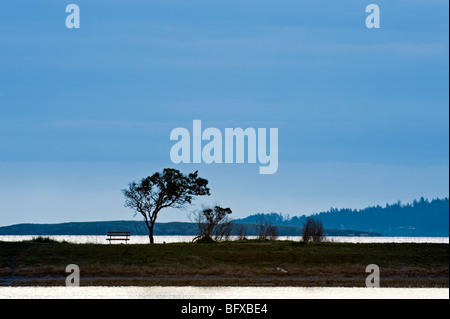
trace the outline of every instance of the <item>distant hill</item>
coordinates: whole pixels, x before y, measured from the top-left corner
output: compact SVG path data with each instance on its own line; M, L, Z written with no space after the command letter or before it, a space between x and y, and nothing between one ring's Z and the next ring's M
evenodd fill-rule
M410 204L403 204L400 202L393 204L388 204L384 207L379 206L369 207L359 210L332 208L328 211L315 214L309 217L321 220L325 228L340 229L357 229L361 231L381 233L384 236L439 237L449 237L449 199L435 199L431 201L422 198L419 200L415 200ZM304 224L309 216L304 215L291 217L275 213L269 214L254 214L242 219L236 220L236 222L252 224L256 223L259 219L263 218L275 225L280 225L300 227Z
M0 235L96 235L106 235L107 231L130 231L132 235L148 235L147 227L143 221L100 221L98 222L74 222L54 224L19 224L8 226L0 227ZM168 223L155 223L154 231L156 235L197 235L196 225L185 222L170 222ZM325 234L329 236L375 236L380 234L350 230L337 229L339 230L330 229L326 229ZM232 235L237 235L242 228L247 236L255 236L257 233L256 225L245 223L246 224L234 223L232 233ZM280 236L300 236L303 228L295 226L279 225L277 228Z
M325 235L330 236L400 236L449 237L449 199L435 199L431 201L422 198L410 204L403 204L399 202L392 204L388 204L384 207L379 206L369 207L359 210L332 208L328 211L315 214L311 216L322 221L325 228ZM128 230L134 235L148 235L148 231L143 221L100 221L98 222L74 222L55 224L22 224L0 227L0 235L103 235L112 230ZM262 218L276 226L280 236L300 236L304 224L309 216L298 216L290 217L275 213L269 214L256 214L240 219L235 220L232 234L236 235L242 227L247 236L253 236L257 233L256 226ZM155 223L155 235L196 235L196 226L191 223L183 222Z

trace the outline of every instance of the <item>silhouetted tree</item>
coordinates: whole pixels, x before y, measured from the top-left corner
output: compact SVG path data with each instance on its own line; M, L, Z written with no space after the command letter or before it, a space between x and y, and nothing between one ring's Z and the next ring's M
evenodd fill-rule
M241 224L240 224L237 229L237 235L239 240L243 240L247 239L247 233L245 225Z
M308 218L303 228L302 239L306 242L310 241L319 242L323 240L325 236L324 235L324 230L322 222L313 218Z
M232 220L228 217L232 212L230 208L223 208L217 205L212 208L204 208L200 210L193 213L193 221L191 217L191 219L196 225L198 230L198 234L193 241L202 239L207 240L211 239L212 240L219 241L224 239L228 239L231 233Z
M194 196L210 195L210 191L207 186L208 180L198 177L198 171L187 176L183 174L177 169L166 168L161 172L156 172L151 176L144 178L138 183L132 180L127 189L122 190L125 197L125 207L129 207L142 215L149 231L149 237L150 243L154 243L153 231L155 222L160 211L165 208L171 207L178 208L182 208L191 203Z
M260 240L264 240L268 239L271 240L275 240L277 239L279 235L277 227L273 225L273 223L271 220L267 219L262 216L258 221L256 225L257 232L259 241Z

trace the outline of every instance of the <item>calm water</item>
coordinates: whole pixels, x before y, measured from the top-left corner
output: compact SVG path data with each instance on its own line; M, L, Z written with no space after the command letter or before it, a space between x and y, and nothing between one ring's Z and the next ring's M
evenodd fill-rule
M425 288L315 288L289 287L71 287L0 287L0 299L100 299L449 299L449 289Z
M326 239L335 242L364 243L388 243L392 242L397 243L440 243L449 244L449 237L333 237L331 236ZM59 241L65 241L73 243L83 243L106 244L110 244L106 240L106 236L93 236L89 235L83 236L62 235L60 236L44 236ZM155 236L155 243L161 243L190 242L193 240L194 236ZM0 236L0 241L17 241L30 240L38 236L21 236ZM150 242L148 236L131 236L129 243L134 244L146 244ZM301 241L301 236L280 236L278 240L286 240ZM249 236L249 239L256 238Z

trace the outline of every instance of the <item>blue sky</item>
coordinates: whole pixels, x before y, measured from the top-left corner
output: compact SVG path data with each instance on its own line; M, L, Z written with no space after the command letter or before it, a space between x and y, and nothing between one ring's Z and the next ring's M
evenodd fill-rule
M259 212L279 212L292 215L308 214L334 207L358 208L400 200L407 202L419 197L445 197L449 195L448 22L448 0L383 1L314 1L310 0L170 1L30 1L12 0L0 2L0 225L28 222L53 222L133 219L133 213L124 206L120 190L132 180L138 180L166 167L175 167L186 173L195 170L210 181L212 197L196 199L196 205L212 202L231 207L236 218ZM279 131L279 168L276 174L268 176L258 175L258 165L218 164L176 165L170 162L170 131L177 127L192 128L193 119L201 119L203 127L276 127ZM365 7L371 3L379 4L381 12L381 29L367 29ZM81 29L67 29L65 6L71 2L80 6ZM186 220L186 212L169 210L160 214L159 221Z

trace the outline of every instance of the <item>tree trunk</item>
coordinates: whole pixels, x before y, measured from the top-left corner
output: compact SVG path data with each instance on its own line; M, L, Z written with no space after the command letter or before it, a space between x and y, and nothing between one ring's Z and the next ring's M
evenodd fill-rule
M149 222L147 222L147 226L149 230L149 236L150 244L153 244L154 242L154 235L153 237L154 231L154 226L156 219L157 215L161 208L155 208L155 209L151 215L149 213Z
M149 240L150 244L153 244L154 242L154 238L153 233L154 235L153 229L154 223L149 223L147 219L145 220L149 233Z
M153 224L150 228L149 226L149 236L150 244L153 244L154 243L153 228Z

